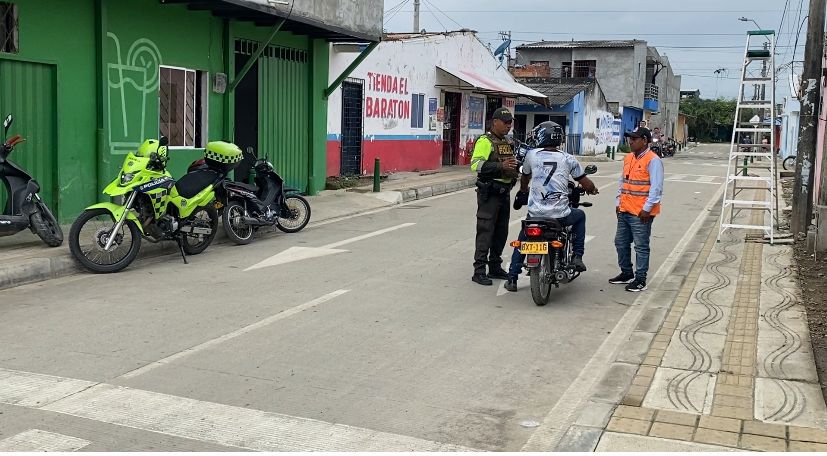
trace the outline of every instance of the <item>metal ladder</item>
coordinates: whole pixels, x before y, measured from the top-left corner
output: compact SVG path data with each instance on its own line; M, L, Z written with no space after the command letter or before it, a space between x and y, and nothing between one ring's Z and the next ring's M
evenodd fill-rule
M779 213L777 189L777 156L773 150L776 136L774 125L776 108L775 103L775 54L776 36L773 30L748 30L735 117L719 226L718 242L727 229L762 230L772 245L775 240ZM761 225L734 222L735 217L743 211L760 211L769 212L769 218L764 217ZM768 175L749 175L749 169L759 169L768 171ZM746 89L751 86L756 90L751 99L747 99ZM769 144L762 144L761 138L769 133ZM752 195L762 192L765 197L761 199ZM743 144L740 140L746 136L751 139ZM757 39L763 41L755 47Z

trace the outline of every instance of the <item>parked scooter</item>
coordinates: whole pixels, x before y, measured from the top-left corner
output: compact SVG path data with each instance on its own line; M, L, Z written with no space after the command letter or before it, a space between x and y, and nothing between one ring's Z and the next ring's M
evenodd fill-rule
M252 148L248 148L244 153L247 162L253 162L254 178L255 185L251 185L226 179L216 186L216 202L222 209L223 226L228 237L234 242L240 245L250 244L255 232L264 227L271 226L287 233L294 233L300 231L309 223L311 212L309 202L298 194L299 190L285 186L283 181L270 162L263 158L257 158ZM190 164L189 171L200 169L205 165L201 159Z
M15 135L4 142L0 147L0 180L6 189L7 199L3 212L0 216L0 236L7 236L15 234L27 228L37 235L50 247L56 247L61 245L63 241L63 234L58 222L49 208L39 195L40 186L29 173L17 164L8 159L15 146L25 141L21 135ZM10 113L3 122L4 137L6 137L9 129L13 122L13 117Z
M522 221L522 229L526 236L526 241L514 241L509 245L520 249L521 253L525 255L524 266L530 278L531 294L536 305L543 306L548 303L552 287L558 288L562 284L569 283L578 278L581 274L572 263L573 251L573 234L571 226L563 227L557 219L541 218L528 218ZM569 185L569 204L570 208L591 207L592 203L580 202L580 197L585 194L585 189L570 180ZM586 174L593 174L597 172L597 166L590 165L584 170Z

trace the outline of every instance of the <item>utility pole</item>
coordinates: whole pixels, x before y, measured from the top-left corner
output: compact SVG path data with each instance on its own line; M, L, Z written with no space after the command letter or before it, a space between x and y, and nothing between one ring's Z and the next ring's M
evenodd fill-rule
M421 0L414 0L414 19L413 32L416 33L420 33L420 6Z
M824 41L825 9L827 0L810 0L808 27L802 81L800 124L791 220L791 230L794 235L806 235L812 218L813 200L814 170L817 138L817 121L819 114L819 84L821 72Z

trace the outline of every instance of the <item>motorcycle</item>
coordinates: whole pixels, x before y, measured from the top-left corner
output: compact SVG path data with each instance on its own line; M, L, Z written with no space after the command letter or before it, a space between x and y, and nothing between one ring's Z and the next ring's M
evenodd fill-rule
M102 191L109 196L125 198L125 204L102 203L88 207L77 217L70 230L70 249L75 259L83 266L96 273L114 273L122 270L134 261L139 251L142 238L154 243L172 239L177 243L185 264L188 256L202 253L214 239L218 224L218 216L215 206L215 188L240 161L242 154L236 145L220 141L208 143L205 151L207 168L188 173L176 181L166 169L168 139L162 136L160 140L148 139L134 152L127 154L117 178Z
M677 148L677 144L672 138L666 140L664 149L663 154L666 157L673 157Z
M7 159L17 145L25 141L21 135L15 135L6 140L0 147L0 180L6 189L7 199L3 212L0 216L0 236L10 236L28 228L45 242L50 247L60 246L63 242L63 232L57 220L47 205L38 194L40 187L36 180L19 165ZM3 121L4 137L8 136L8 131L13 122L13 117L10 113Z
M559 288L561 284L570 283L578 278L581 274L572 263L573 251L573 232L570 226L562 226L557 219L529 217L521 222L526 241L513 241L510 245L515 248L519 248L521 254L525 255L523 267L527 270L530 280L532 298L536 305L543 306L548 303L552 287ZM587 207L592 207L593 203L585 202L580 202L580 197L586 193L582 187L569 181L569 204L570 208ZM597 172L597 166L590 165L584 170L586 174L593 174Z
M653 138L650 147L650 149L654 152L661 158L663 158L664 154L663 153L663 145L660 140L659 138Z
M216 198L217 206L222 209L222 223L227 236L236 244L245 245L250 243L256 231L267 226L274 227L286 233L294 233L300 231L309 223L311 212L309 202L298 193L298 189L285 187L283 180L274 169L272 163L263 158L257 158L252 149L248 148L245 152L245 158L254 163L252 167L255 172L254 185L224 179L216 188ZM201 159L190 164L189 170L201 169L205 165Z

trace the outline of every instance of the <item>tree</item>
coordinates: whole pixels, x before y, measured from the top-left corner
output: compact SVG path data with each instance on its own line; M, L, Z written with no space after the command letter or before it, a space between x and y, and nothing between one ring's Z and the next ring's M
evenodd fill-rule
M723 98L714 99L687 98L680 101L680 112L688 116L689 136L695 137L698 141L717 142L730 142L736 107L736 100Z

